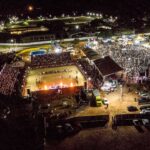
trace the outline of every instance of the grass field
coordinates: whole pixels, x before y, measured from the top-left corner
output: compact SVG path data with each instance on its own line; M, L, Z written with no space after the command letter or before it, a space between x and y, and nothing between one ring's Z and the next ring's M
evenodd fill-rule
M76 66L64 66L62 67L49 68L35 69L29 70L26 80L26 84L23 91L24 91L23 94L25 97L27 94L27 89L30 89L31 92L36 91L42 90L46 90L51 89L59 87L58 86L62 88L68 87L79 86L83 86L85 81L85 79L81 72L79 70Z
M30 59L30 53L35 52L41 49L47 50L46 51L47 53L50 48L52 51L52 46L50 45L42 45L40 46L32 47L21 50L18 52L17 52L16 56L21 56L23 60L23 61L28 62L32 61Z

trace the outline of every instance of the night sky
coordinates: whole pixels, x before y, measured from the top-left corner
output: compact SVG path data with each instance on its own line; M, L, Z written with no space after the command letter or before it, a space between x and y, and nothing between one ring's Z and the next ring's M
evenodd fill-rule
M150 14L150 0L30 0L32 1L26 0L0 0L0 12L2 15L11 14L15 14L26 13L26 9L28 5L32 5L35 7L34 12L36 14L44 14L51 13L55 15L60 14L64 12L66 13L70 13L73 11L78 11L83 13L87 11L96 11L108 14L126 16L133 16L137 15L142 16L149 14Z

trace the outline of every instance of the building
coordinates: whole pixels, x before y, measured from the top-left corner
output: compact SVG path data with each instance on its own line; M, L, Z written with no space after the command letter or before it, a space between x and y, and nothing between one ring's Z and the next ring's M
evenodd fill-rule
M95 60L94 61L95 66L98 70L100 74L103 78L104 79L105 79L110 76L116 74L114 75L119 75L119 76L123 73L123 69L112 59L111 58L110 56L105 56L107 57L97 59Z

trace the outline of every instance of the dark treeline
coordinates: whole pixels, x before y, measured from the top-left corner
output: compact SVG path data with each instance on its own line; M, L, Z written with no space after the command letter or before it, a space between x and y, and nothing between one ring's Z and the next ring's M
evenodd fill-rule
M21 0L17 1L13 0L1 0L0 3L0 12L2 15L11 14L27 14L27 6L29 5L33 5L34 7L34 11L32 12L35 15L52 13L54 15L58 15L62 13L70 13L74 11L80 11L78 12L84 13L87 11L96 11L104 13L104 14L121 16L126 18L131 17L137 16L138 17L149 16L150 14L150 1L148 0L99 0L31 0L30 2L25 0Z

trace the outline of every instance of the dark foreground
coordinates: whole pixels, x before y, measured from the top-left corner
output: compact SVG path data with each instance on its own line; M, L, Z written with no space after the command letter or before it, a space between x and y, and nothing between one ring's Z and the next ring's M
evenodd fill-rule
M98 150L102 149L109 150L150 150L150 130L143 127L140 130L136 128L133 126L124 126L122 127L118 127L117 130L114 130L108 127L106 128L104 127L102 128L88 129L80 131L79 133L75 135L59 141L55 141L55 140L47 142L47 144L45 144L45 149L48 150Z

